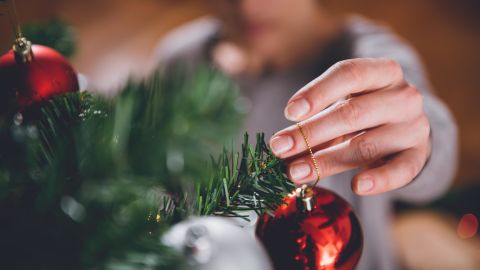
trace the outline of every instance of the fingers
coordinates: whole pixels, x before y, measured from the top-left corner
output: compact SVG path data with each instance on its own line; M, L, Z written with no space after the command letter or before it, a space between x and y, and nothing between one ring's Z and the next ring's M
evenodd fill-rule
M362 133L349 140L331 147L319 151L314 154L319 170L320 175L322 178L372 163L382 158L416 146L426 135L422 127L423 123L420 119L414 124L407 124L398 125L392 126L383 126L373 130ZM289 164L287 172L290 179L297 184L304 184L316 180L317 176L313 162L310 156L306 155L293 161ZM412 127L414 131L408 129Z
M376 168L366 170L355 176L352 182L352 190L360 195L372 195L394 190L404 186L411 182L419 173L422 169L426 161L426 150L422 148L411 148L400 153L384 165Z
M312 146L316 146L342 136L388 123L398 123L418 117L422 104L421 96L415 94L413 90L405 89L407 90L379 91L347 100L329 108L302 123L303 129L308 141ZM294 156L307 150L304 138L295 124L275 134L270 141L270 145L274 154L282 158L286 158ZM419 100L414 102L409 101L412 97ZM409 106L418 108L411 108Z
M352 182L352 189L359 194L364 195L376 194L392 190L406 185L420 172L429 154L428 143L429 124L423 110L423 99L419 91L404 80L402 69L395 61L386 59L354 59L340 62L300 90L290 99L285 110L286 118L302 123L303 135L295 125L276 133L269 142L273 153L280 158L297 158L288 165L288 177L298 184L315 180L317 176L313 162L307 154L307 140L311 147L318 150L315 155L322 178L361 166L365 170L357 175ZM337 142L333 146L329 142Z
M300 90L290 99L285 110L285 115L287 119L294 121L302 121L318 113L335 102L351 94L380 89L401 83L403 83L403 73L401 68L395 61L387 59L370 59L362 58L342 61L334 65L323 74L308 84Z

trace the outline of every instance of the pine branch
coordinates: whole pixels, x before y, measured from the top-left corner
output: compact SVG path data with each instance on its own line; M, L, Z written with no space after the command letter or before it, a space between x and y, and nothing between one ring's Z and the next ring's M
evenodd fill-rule
M294 188L293 184L288 180L284 172L284 165L282 161L275 157L265 143L264 134L257 134L257 140L255 148L248 142L248 134L245 134L245 140L242 149L242 156L226 150L220 156L218 160L213 160L212 165L214 174L206 181L200 181L196 183L196 196L194 206L196 210L195 214L202 215L218 215L236 217L243 217L242 212L249 211L254 211L260 214L273 210L283 202L283 197Z

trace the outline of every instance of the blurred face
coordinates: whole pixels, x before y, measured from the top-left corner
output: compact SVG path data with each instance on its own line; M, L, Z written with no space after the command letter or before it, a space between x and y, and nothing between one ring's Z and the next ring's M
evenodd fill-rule
M288 47L290 43L297 41L302 40L301 36L309 35L309 32L316 31L318 19L321 15L318 0L210 0L211 5L213 12L223 23L223 32L226 38L240 45L262 54L272 54L281 47Z

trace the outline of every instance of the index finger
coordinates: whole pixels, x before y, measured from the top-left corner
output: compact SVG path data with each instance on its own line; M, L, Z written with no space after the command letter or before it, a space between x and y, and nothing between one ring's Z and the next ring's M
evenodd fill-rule
M403 73L399 64L393 60L389 59L359 58L339 62L331 67L324 73L309 83L297 92L289 101L285 110L285 117L292 121L302 121L318 113L335 102L351 94L358 93L386 88L403 82Z

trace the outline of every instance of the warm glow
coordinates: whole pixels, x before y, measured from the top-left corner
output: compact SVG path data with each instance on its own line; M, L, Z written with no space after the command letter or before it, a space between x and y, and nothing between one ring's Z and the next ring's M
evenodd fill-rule
M318 269L331 269L329 268L324 268L327 267L331 266L333 267L335 262L338 257L339 251L335 246L334 243L331 243L327 245L318 245L317 243L317 248L321 253L319 256L320 260L318 262L318 266L317 264Z
M465 239L471 238L474 237L478 230L478 226L479 224L478 220L476 216L472 214L465 214L460 220L457 229L457 233L460 238Z

